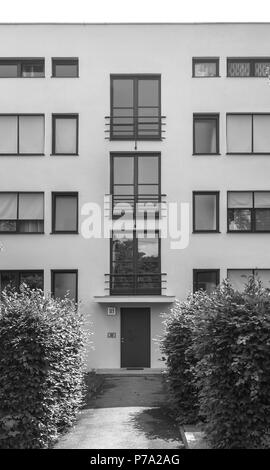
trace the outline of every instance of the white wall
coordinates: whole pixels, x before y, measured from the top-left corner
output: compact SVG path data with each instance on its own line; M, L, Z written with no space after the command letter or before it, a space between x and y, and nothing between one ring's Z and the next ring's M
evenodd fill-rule
M110 112L110 73L162 73L162 114L166 116L166 140L162 142L138 142L138 151L162 151L162 192L167 194L167 201L192 202L192 190L220 190L220 234L193 234L186 250L170 250L169 240L162 240L162 272L167 272L168 293L183 299L192 288L192 268L220 268L222 278L228 268L270 268L270 260L268 252L270 234L226 234L226 190L270 190L270 156L226 156L225 127L225 112L270 112L270 88L265 79L247 78L226 78L226 56L269 56L270 25L264 24L214 25L4 25L0 26L0 57L46 57L46 78L26 79L0 79L0 113L46 113L46 155L42 157L0 157L0 191L45 191L45 235L0 235L4 250L0 255L0 269L45 269L45 288L50 290L50 269L79 269L79 294L87 321L93 321L95 333L93 337L95 350L89 350L89 367L120 367L119 330L119 314L114 318L107 317L105 308L92 302L94 295L103 295L104 273L109 273L109 240L85 240L79 235L51 235L51 191L79 191L80 205L91 200L102 205L104 194L109 192L109 151L134 151L134 142L110 142L104 140L105 116ZM192 112L220 112L220 156L192 156ZM79 157L51 156L51 113L79 113ZM220 78L191 79L193 56L220 56ZM51 79L51 57L79 56L80 78ZM160 332L159 312L165 307L156 306L152 308L152 337ZM152 367L160 367L159 356L153 341L152 348ZM107 339L107 331L117 331L117 340Z

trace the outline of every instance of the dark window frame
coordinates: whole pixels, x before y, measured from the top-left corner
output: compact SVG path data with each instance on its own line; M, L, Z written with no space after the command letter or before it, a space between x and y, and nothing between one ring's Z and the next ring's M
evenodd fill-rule
M194 234L199 233L201 234L206 233L220 233L220 191L193 191L192 196L192 222L193 232ZM216 198L216 229L214 230L197 230L196 227L195 206L196 195L214 195Z
M79 114L77 113L55 113L53 114L52 115L52 151L51 155L54 156L78 156L79 154ZM56 120L58 119L76 119L76 151L71 153L56 153L55 149L56 135Z
M227 57L227 67L226 65L227 73L227 77L230 78L262 78L266 79L267 77L265 76L255 75L255 64L258 62L265 62L270 63L270 57ZM250 67L250 74L245 76L237 76L229 75L229 67L230 63L249 63Z
M13 157L11 156L27 157L34 156L32 157L41 156L45 156L45 135L46 137L45 130L45 124L46 126L45 119L45 114L41 113L0 113L0 117L4 117L5 116L10 117L12 116L17 117L17 152L15 153L0 153L0 157L2 156ZM36 116L40 117L40 116L44 118L44 151L41 153L28 153L30 152L24 153L20 153L19 144L20 137L20 133L19 118L25 116L32 117Z
M3 272L4 273L12 273L16 274L16 289L20 287L21 281L21 274L35 274L35 273L43 275L42 276L42 289L44 292L44 270L36 269L22 269L18 270L10 269L0 269L0 278ZM17 281L19 281L18 284L17 286ZM1 291L0 293L1 295Z
M213 156L220 155L220 114L218 113L193 113L193 156ZM198 121L209 120L215 120L216 124L216 152L210 153L211 152L202 153L196 152L195 131L195 124L198 119Z
M196 291L202 290L197 288L198 286L198 274L203 273L210 273L208 272L215 273L216 275L216 288L220 283L220 269L214 269L208 268L210 269L193 269L193 293L198 292Z
M132 261L133 263L133 268L132 275L134 276L153 275L153 277L156 275L160 276L160 285L153 294L152 290L146 291L137 289L136 294L141 295L161 295L162 289L162 285L161 274L162 276L161 267L161 238L159 235L159 230L156 230L153 232L159 236L154 238L158 241L158 273L145 273L138 271L138 241L141 238L137 237L137 232L138 231L134 230L129 232L130 235L132 232L132 243L133 249L132 247L133 257ZM114 274L113 267L113 237L114 233L122 233L114 230L110 239L110 273L113 277ZM111 292L111 295L123 295L126 293L118 293L117 291L114 293ZM136 292L126 292L127 295L131 295Z
M31 57L33 58L0 58L0 65L16 65L17 67L17 76L8 76L4 77L0 75L0 79L5 78L45 78L45 58L35 58ZM34 77L28 76L29 77L22 76L22 66L25 65L42 65L43 67L43 75L41 76L32 76Z
M220 58L218 57L208 57L210 58L204 57L193 57L192 60L192 78L220 78L219 62ZM216 75L212 76L212 75L205 76L201 76L195 75L195 65L199 63L215 63L216 65Z
M161 118L162 118L161 105L161 74L111 74L110 77L110 140L121 141L129 141L133 140L140 141L162 141ZM140 79L145 80L158 80L159 92L159 100L157 108L158 108L158 116L153 116L159 120L158 131L158 136L148 135L140 136L138 133L136 118L138 118L138 82ZM130 117L135 119L133 126L134 133L127 136L128 137L120 136L114 136L113 129L114 108L113 99L113 80L133 80L133 115Z
M266 210L270 210L270 208L256 208L254 207L255 197L255 193L264 193L266 192L270 194L270 190L239 190L233 191L235 190L229 190L231 191L227 191L227 233L242 233L240 234L247 233L249 234L254 233L258 234L261 233L270 233L270 229L268 230L256 230L256 210L261 210L259 211ZM251 214L251 226L250 230L230 230L229 227L229 211L233 211L236 210L249 210ZM237 208L229 208L228 205L229 193L243 193L248 192L252 193L252 207L250 208L245 208L241 207Z
M52 229L51 234L78 234L79 232L79 193L73 191L69 192L65 191L57 191L52 193ZM76 230L57 230L55 229L56 215L56 200L58 196L63 197L76 197L77 205L76 210L77 208L76 221Z
M226 113L226 149L228 146L228 131L227 120L228 116L251 116L251 152L226 152L226 155L270 155L270 148L268 152L254 152L254 116L270 116L270 113L264 112L229 112L231 113Z
M75 303L79 302L78 301L78 269L52 269L51 272L51 294L54 299L55 297L55 274L67 273L71 273L76 275L76 281L75 290L76 288Z
M0 221L7 221L11 220L15 222L16 222L16 230L14 231L1 231L0 229L0 234L13 235L32 235L34 234L41 235L45 233L44 229L45 219L45 196L44 192L40 191L0 191L0 194L16 194L17 196L17 218L15 219L0 219ZM43 196L43 219L20 219L18 218L19 214L19 195L21 194L42 194ZM28 221L32 222L35 221L43 221L43 230L41 231L22 232L18 230L20 222L21 221L25 221L24 222Z
M78 78L79 76L79 58L77 57L52 57L51 62L51 72L52 70L51 78ZM66 76L56 75L56 66L59 65L75 65L77 70L76 76Z

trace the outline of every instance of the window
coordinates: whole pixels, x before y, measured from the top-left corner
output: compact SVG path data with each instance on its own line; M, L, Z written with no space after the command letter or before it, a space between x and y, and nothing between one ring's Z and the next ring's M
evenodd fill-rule
M270 154L270 114L227 114L227 154Z
M61 192L52 193L52 233L78 233L78 193L69 192L65 193Z
M228 232L270 232L270 191L232 191L228 193Z
M219 75L219 58L193 58L192 63L192 76L195 77L218 77Z
M193 233L214 232L219 232L219 192L193 192Z
M14 78L18 77L27 78L32 78L43 77L45 76L44 67L44 59L33 59L35 58L23 59L1 58L0 61L0 78Z
M53 114L52 117L52 155L78 155L78 114Z
M219 269L209 269L211 270L205 269L207 270L201 269L194 269L193 272L193 291L195 292L199 290L201 290L205 291L209 294L215 290L215 289L219 284L220 278L220 274Z
M77 302L78 298L78 270L51 270L51 288L52 294L54 298L64 299L66 297Z
M155 220L159 218L159 210L161 197L160 168L160 154L148 153L130 154L111 154L111 190L113 202L113 219L125 214L126 218L131 219L131 224L129 230L119 228L119 231L114 230L111 242L111 256L110 289L111 294L161 294L160 242L159 233L155 228ZM146 218L154 223L153 232L146 235L143 224ZM143 228L139 228L142 221Z
M43 290L43 271L41 270L36 271L30 270L24 270L20 271L14 270L7 271L0 271L0 292L3 292L4 289L14 289L19 292L20 285L23 283L26 284L31 289L39 289Z
M227 58L227 77L267 77L270 71L270 58Z
M0 192L0 233L44 233L44 193L26 192L17 193L11 192Z
M150 236L141 234L139 238L135 231L133 232L114 232L111 241L111 272L110 291L112 295L131 294L161 294L160 238L158 232Z
M110 135L110 140L161 140L161 111L160 96L161 90L160 75L154 75L130 76L120 75L118 76L111 76L111 102Z
M198 155L219 154L219 114L193 114L193 154Z
M52 58L52 77L57 77L68 78L77 77L79 76L78 63L78 58Z
M0 117L0 155L44 155L44 136L45 132L44 115L21 114L19 115L2 115Z
M255 276L260 279L264 287L270 289L270 269L227 269L227 276L233 288L241 292L243 292L248 281L250 276Z

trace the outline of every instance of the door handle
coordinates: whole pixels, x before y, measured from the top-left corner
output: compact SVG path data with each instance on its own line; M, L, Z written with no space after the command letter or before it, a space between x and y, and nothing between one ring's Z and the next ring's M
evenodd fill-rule
M124 343L125 342L124 338L121 338L121 343Z

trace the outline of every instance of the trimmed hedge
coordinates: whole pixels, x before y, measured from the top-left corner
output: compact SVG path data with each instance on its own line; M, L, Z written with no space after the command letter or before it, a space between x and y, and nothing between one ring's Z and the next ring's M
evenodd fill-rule
M176 382L183 392L176 391L175 395L179 401L178 412L185 424L189 424L188 416L198 409L197 418L205 420L205 430L213 448L258 448L269 447L270 411L270 292L262 287L260 281L251 277L244 293L237 292L226 282L210 295L200 292L195 294L186 302L179 305L179 314L166 321L167 331L163 344L166 349L170 384L174 393ZM180 401L181 393L188 391L188 384L197 388L197 401L194 406L193 401L196 397L195 392L189 402L190 407L184 415ZM173 333L182 329L181 325L171 327L172 322L181 323L184 319L189 328L187 349L180 345L181 335L176 339ZM192 362L190 367L187 357L192 357ZM174 365L171 359L178 359L178 363Z
M82 317L74 303L67 299L62 300L49 298L45 298L43 292L38 290L30 290L23 285L20 292L3 293L0 314L0 434L0 448L43 448L50 447L57 438L73 421L78 410L82 403L84 392L84 376L83 372L84 358L83 346L84 340L82 329Z

